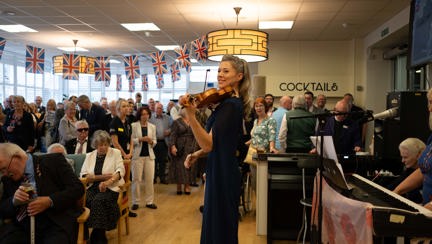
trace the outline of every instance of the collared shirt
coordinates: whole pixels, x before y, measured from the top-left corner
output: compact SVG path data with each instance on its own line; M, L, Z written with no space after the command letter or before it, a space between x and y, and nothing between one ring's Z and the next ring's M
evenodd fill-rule
M272 116L276 121L276 131L275 146L278 150L279 149L281 148L279 140L279 130L280 130L283 118L288 110L282 107L280 107L274 112L273 112Z
M164 132L167 130L169 130L172 123L172 120L169 115L163 114L161 116L157 116L156 113L152 113L152 117L150 118L149 122L155 125L156 127L156 134L157 140L164 140L165 138Z
M81 154L85 154L87 153L87 149L88 137L87 137L82 144L82 150ZM79 150L81 144L79 140L77 138L77 144L75 148L75 154L78 154L78 150Z

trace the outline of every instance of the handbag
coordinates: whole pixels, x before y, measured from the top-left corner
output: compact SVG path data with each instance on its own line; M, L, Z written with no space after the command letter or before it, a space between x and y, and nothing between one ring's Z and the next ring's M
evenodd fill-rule
M256 163L253 159L253 157L257 154L257 150L252 146L249 146L246 157L244 161L244 162L252 165L256 165Z

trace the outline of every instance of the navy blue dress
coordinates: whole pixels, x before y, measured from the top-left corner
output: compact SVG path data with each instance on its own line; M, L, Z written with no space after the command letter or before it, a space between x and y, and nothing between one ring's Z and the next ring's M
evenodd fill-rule
M240 175L238 162L236 158L236 151L241 140L242 130L242 126L243 108L241 100L235 97L226 99L217 107L208 120L206 128L212 129L213 148L207 157L206 182L201 240L201 244L214 243L234 244L238 242L238 210L240 194Z

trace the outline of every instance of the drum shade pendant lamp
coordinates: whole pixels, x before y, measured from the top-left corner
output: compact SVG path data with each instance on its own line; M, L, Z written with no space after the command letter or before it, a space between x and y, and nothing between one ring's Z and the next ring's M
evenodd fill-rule
M231 54L250 62L258 62L268 60L268 49L267 45L268 39L268 34L259 30L247 29L236 29L227 29L212 31L207 34L208 48L208 59L214 61L220 61L225 54ZM236 27L238 24L238 16L242 7L235 7L234 9L237 16L237 22Z
M84 74L94 74L94 65L95 59L94 57L80 56L79 57L79 73ZM63 69L63 55L53 56L53 69L55 74L62 74L64 70ZM75 50L74 50L73 54L77 53L76 52L76 46L78 42L78 40L74 39L76 40L73 40Z

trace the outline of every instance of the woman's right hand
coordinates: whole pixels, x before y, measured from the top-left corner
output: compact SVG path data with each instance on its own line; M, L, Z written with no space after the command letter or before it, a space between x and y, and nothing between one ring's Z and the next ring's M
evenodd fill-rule
M195 164L195 161L199 158L193 153L190 154L189 153L184 162L184 164L185 168L189 169L194 162Z
M171 148L171 154L175 156L177 156L177 148L173 145Z

